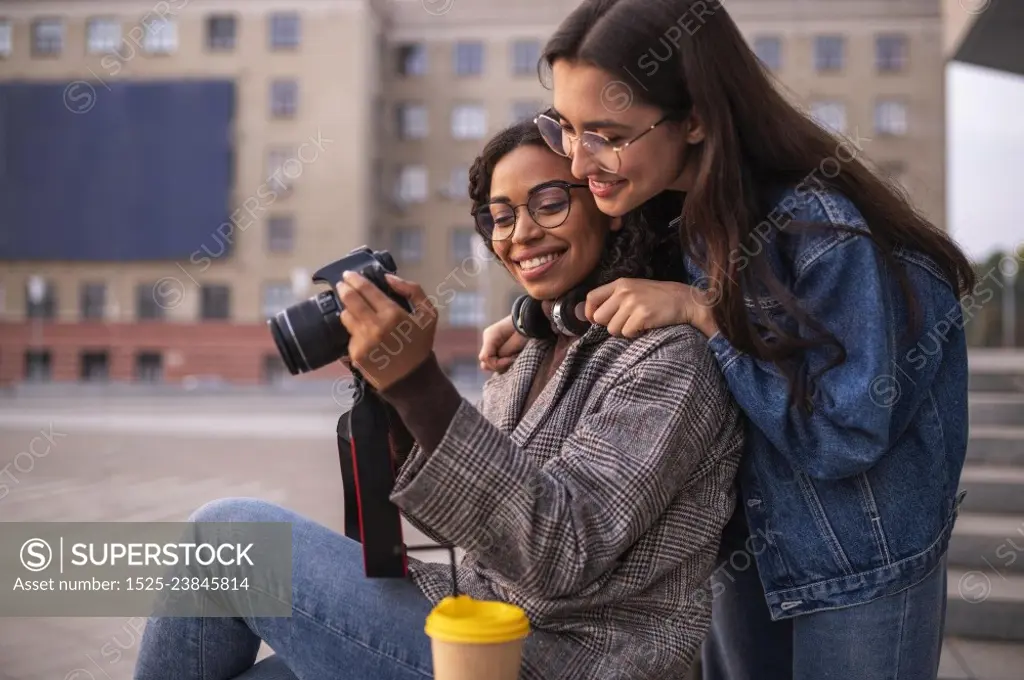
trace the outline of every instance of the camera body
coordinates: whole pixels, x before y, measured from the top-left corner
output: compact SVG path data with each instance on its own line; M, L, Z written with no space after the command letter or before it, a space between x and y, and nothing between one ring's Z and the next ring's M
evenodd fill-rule
M397 268L391 255L386 251L375 251L365 245L351 251L344 257L322 267L313 274L312 282L326 284L328 289L279 312L267 322L282 360L292 375L310 372L347 356L350 335L339 319L344 308L334 289L346 271L354 271L368 280L406 311L412 312L411 306L406 299L394 292L387 283L384 275L397 273Z

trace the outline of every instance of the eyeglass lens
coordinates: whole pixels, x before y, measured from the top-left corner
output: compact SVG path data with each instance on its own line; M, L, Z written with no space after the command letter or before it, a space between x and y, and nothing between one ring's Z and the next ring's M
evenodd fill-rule
M606 171L615 172L618 166L618 157L612 145L595 133L586 130L580 136L580 142L585 148L588 154ZM557 121L547 116L542 115L537 118L538 128L549 147L556 153L568 158L572 152L573 141L568 132Z
M527 204L527 209L534 221L543 228L552 228L560 226L565 220L569 212L570 200L568 189L558 186L544 188L531 195ZM517 222L516 208L506 202L493 202L481 208L477 215L477 223L481 232L492 240L504 240L511 237Z

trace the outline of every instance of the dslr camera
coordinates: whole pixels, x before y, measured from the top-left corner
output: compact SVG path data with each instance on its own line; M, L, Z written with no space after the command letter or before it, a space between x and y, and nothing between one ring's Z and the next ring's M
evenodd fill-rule
M340 321L343 306L335 291L335 287L345 271L354 271L371 282L406 311L413 312L410 303L391 289L384 275L398 273L394 260L387 251L375 251L365 245L353 250L344 257L324 266L313 274L312 282L326 284L328 289L304 301L295 304L279 312L267 322L280 355L292 375L310 372L347 356L350 335Z

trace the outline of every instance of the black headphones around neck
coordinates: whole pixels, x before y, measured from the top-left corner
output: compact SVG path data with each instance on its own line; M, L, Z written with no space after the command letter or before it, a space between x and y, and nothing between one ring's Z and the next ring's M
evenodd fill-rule
M527 337L542 339L550 339L555 337L557 333L571 337L579 337L586 333L592 325L589 321L576 316L575 309L578 304L585 301L591 286L583 285L573 289L553 303L550 320L544 312L541 301L536 300L525 294L515 299L512 308L512 316L513 324L517 332Z

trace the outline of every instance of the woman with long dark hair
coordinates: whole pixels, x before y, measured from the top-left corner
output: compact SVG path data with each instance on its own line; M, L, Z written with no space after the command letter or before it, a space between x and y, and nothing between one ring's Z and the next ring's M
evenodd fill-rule
M705 647L706 679L935 678L945 613L945 554L960 500L957 489L967 444L967 359L960 299L975 286L971 264L951 239L912 207L902 193L872 173L858 142L830 134L783 98L720 2L680 0L585 0L560 25L542 53L553 91L553 108L535 121L553 150L572 159L573 176L588 183L602 212L631 221L640 207L676 201L675 221L687 283L623 278L590 292L584 314L616 336L634 337L669 324L690 323L707 337L732 391L748 418L748 440L740 477L742 502L727 530L713 587L713 626ZM485 331L481 365L500 372L523 343L507 319Z
M465 400L442 371L433 352L437 310L419 285L389 275L389 285L413 305L410 315L365 278L349 271L337 288L345 309L340 320L350 332L349 359L399 415L391 430L398 475L391 498L409 520L433 538L466 550L458 571L459 591L478 599L511 602L526 611L532 630L524 645L522 680L654 680L683 677L696 657L710 624L710 578L724 527L735 507L735 476L744 440L739 412L703 335L686 324L660 328L636 340L613 337L599 324L567 333L552 305L574 290L628 276L657 277L657 252L666 249L665 234L603 215L586 185L573 179L567 160L550 151L532 122L505 129L487 144L469 173L472 210L480 236L502 266L527 291L533 337L509 372L487 381L479 408ZM224 499L201 507L191 518L197 522L278 521L293 525L291 617L154 618L146 625L135 680L411 680L433 678L430 641L424 632L424 618L452 588L448 565L410 560L411 580L364 578L360 544L285 509L253 499ZM262 639L276 654L253 666ZM664 620L682 614L675 627L663 629Z

